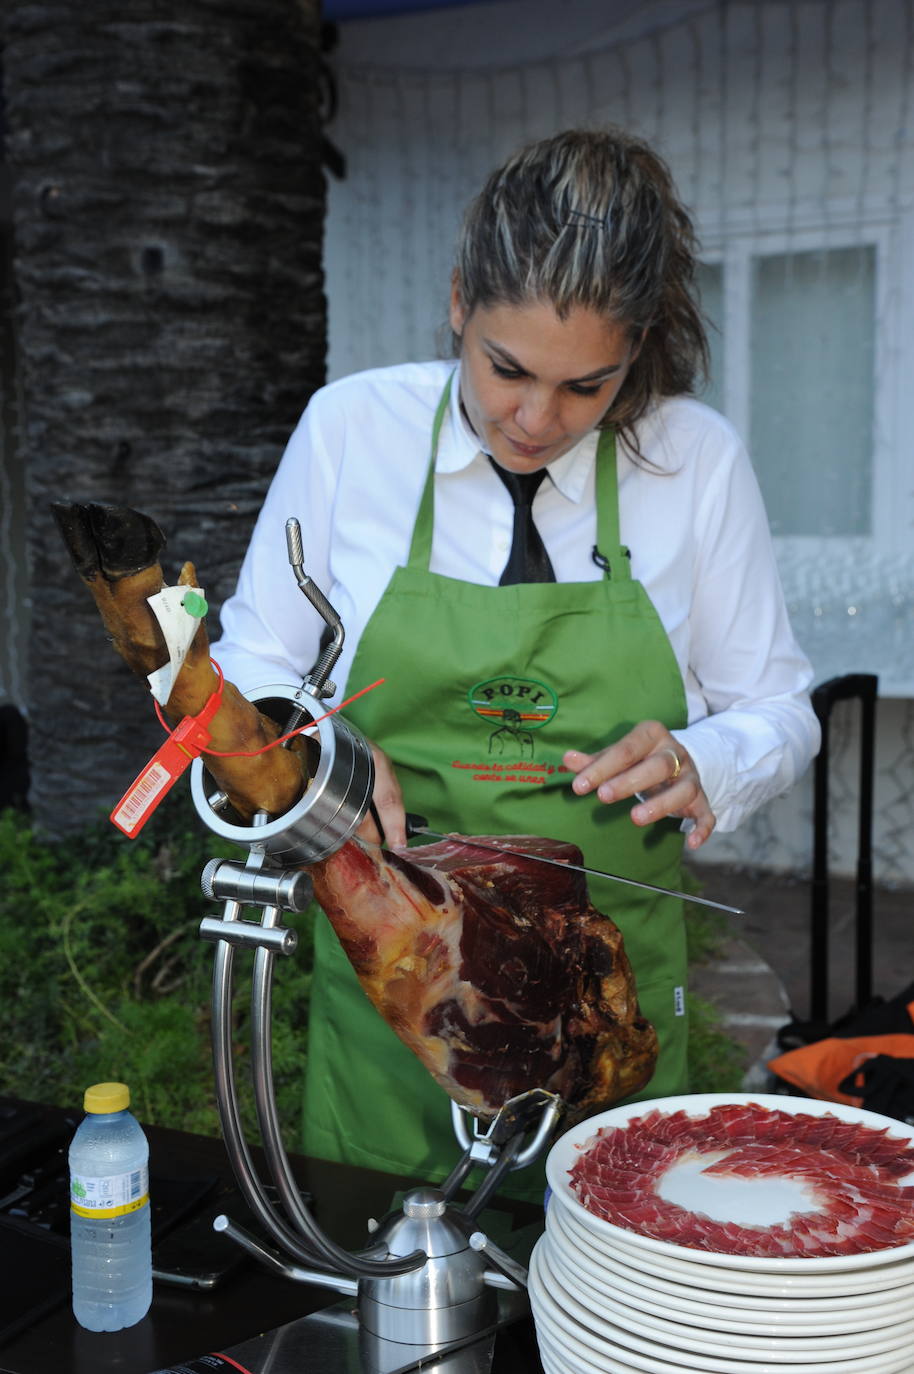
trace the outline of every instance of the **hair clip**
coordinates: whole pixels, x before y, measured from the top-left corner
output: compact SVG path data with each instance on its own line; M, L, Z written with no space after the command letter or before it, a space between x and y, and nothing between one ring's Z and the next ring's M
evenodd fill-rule
M573 209L568 212L569 216L563 227L595 227L604 229L608 228L606 219L584 212Z

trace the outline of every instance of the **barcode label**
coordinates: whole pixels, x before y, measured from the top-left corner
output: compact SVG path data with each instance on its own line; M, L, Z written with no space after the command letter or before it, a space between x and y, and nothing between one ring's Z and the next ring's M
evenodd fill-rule
M124 797L112 817L113 821L127 831L134 829L151 804L172 781L172 775L160 762L153 760L143 774L137 779L129 793Z

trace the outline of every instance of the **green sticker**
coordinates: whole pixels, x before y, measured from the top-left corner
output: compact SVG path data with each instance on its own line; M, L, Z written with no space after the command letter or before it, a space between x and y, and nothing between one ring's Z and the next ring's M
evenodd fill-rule
M207 614L208 609L208 605L204 597L197 592L193 591L188 591L184 597L181 604L188 613L196 618L201 619Z

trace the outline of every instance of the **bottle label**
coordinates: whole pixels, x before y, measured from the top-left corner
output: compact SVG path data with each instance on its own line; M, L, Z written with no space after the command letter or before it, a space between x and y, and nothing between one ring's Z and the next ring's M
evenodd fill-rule
M137 1211L148 1204L148 1166L144 1165L139 1169L126 1173L99 1177L72 1174L70 1187L71 1211L80 1216L90 1218L113 1218Z

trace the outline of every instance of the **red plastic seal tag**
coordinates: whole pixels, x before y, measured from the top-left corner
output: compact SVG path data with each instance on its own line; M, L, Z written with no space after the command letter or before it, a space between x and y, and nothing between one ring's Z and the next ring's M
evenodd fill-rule
M159 748L112 811L109 820L129 838L135 838L156 808L195 758L199 756L211 739L209 725L221 704L223 684L221 669L214 663L219 675L219 685L197 716L185 716Z

